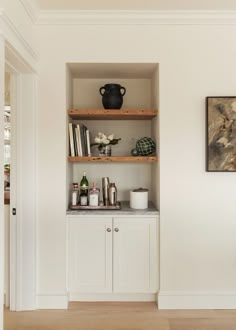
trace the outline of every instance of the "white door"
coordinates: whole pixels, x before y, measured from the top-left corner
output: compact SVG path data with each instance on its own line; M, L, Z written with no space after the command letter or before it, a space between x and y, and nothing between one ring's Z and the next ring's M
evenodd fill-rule
M113 261L113 290L117 293L157 293L157 287L157 219L155 218L139 218L114 218L113 245L113 252L114 256Z
M105 293L112 292L112 218L83 218L85 219L77 218L70 218L69 223L69 246L68 250L69 268L69 286L70 300L77 299L78 297L78 293Z
M11 104L12 120L11 161L11 182L10 205L11 209L10 228L10 310L34 310L36 306L36 214L36 147L35 125L36 121L36 107L35 102L37 86L37 78L35 74L30 72L19 72L20 68L11 73Z

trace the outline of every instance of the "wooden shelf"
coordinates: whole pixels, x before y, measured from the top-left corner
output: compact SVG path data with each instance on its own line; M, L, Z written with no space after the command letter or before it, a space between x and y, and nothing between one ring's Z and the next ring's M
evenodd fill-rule
M136 156L138 157L132 156L121 156L101 157L97 156L85 157L76 156L76 157L69 156L68 158L69 162L114 162L112 163L119 162L133 162L137 163L142 162L147 162L151 163L153 162L157 162L157 156Z
M108 109L71 109L68 111L68 115L73 119L94 120L94 119L99 120L144 120L151 119L157 116L157 110L155 109Z

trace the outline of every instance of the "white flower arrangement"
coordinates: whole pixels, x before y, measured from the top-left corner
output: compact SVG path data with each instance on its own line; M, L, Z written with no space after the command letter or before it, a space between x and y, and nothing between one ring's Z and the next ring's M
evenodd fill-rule
M99 132L94 139L95 143L92 143L91 146L97 145L99 149L107 145L113 145L118 144L119 140L121 140L121 138L115 139L113 134L108 135L108 136L103 133Z

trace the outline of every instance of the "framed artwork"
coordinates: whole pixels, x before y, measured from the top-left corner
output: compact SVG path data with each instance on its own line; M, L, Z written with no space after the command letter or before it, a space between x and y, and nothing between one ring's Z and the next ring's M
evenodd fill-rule
M236 172L236 96L228 97L206 97L206 136L207 140L206 147L206 170L214 172Z

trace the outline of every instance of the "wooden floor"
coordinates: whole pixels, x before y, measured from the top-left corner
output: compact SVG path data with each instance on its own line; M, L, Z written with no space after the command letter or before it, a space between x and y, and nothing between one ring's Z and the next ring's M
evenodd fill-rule
M4 330L68 330L88 330L92 329L101 330L120 330L124 329L135 330L236 330L236 310L157 310L155 303L71 303L68 310L41 310L30 312L10 312L6 308L5 313L5 322Z

